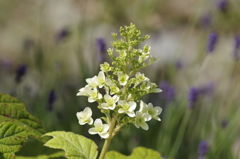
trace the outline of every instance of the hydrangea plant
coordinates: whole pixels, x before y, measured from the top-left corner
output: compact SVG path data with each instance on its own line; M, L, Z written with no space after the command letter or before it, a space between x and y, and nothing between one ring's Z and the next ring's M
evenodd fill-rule
M79 90L76 96L87 96L89 102L98 102L98 108L104 115L104 117L99 118L94 121L91 117L92 113L91 109L88 107L81 112L76 113L81 125L86 124L94 126L87 131L91 134L98 134L101 138L105 139L103 149L100 155L100 159L103 159L108 148L111 140L118 132L123 127L129 124L134 124L137 128L141 128L145 130L149 129L147 122L153 119L160 121L159 115L161 114L162 109L158 106L154 107L151 103L147 104L140 100L141 97L149 93L159 93L161 91L156 84L151 82L144 74L138 71L158 60L150 55L150 51L151 47L149 45L145 45L142 49L137 49L138 43L149 38L147 34L143 39L141 36L141 32L131 23L130 26L120 27L120 35L124 38L119 40L116 33L112 33L113 40L112 44L113 48L109 48L107 51L112 60L112 64L105 62L100 65L100 71L97 76L86 79L87 85ZM104 121L107 124L103 124Z
M113 158L124 159L128 158L131 159L145 159L149 158L161 159L160 153L153 150L141 147L134 149L133 153L128 157L113 151L107 152L108 148L113 137L118 134L121 129L125 126L131 124L135 125L137 128L141 128L145 130L149 130L148 122L152 119L162 121L159 117L162 110L160 106L155 106L151 103L148 104L141 100L141 97L149 93L159 93L161 91L156 84L150 81L144 74L138 71L152 64L158 60L150 55L151 46L145 45L142 50L137 48L139 43L149 38L149 36L141 37L141 32L136 28L134 24L130 24L130 26L120 27L120 34L124 39L117 39L118 35L115 33L112 34L113 40L112 47L107 50L108 54L112 60L112 64L106 63L100 64L100 72L94 77L86 79L87 85L79 90L76 96L84 96L88 97L88 103L96 102L98 104L97 108L102 112L103 116L96 119L92 118L92 112L91 107L87 107L82 111L76 113L79 125L90 124L88 132L92 135L98 134L105 141L98 159L115 159ZM23 103L16 99L8 95L0 94L0 158L14 158L15 154L26 141L26 136L31 136L43 142L45 146L52 148L65 150L65 157L72 159L94 159L98 156L97 145L91 140L83 136L75 134L71 132L57 131L47 133L42 129L41 124L38 120L27 112ZM52 158L60 156L64 154L62 152L43 157L47 158ZM47 138L50 136L54 138L51 139ZM44 138L40 138L43 134ZM10 141L14 141L13 145Z

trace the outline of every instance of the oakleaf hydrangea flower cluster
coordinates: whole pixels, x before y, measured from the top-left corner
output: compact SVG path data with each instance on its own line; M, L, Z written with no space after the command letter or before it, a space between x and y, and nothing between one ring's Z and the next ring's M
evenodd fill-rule
M159 115L161 114L162 109L158 106L154 107L152 103L147 104L140 100L141 97L149 93L159 93L161 91L156 84L151 82L144 74L138 71L157 61L158 60L150 55L150 46L146 45L141 49L133 48L138 46L139 42L143 41L149 38L147 34L143 39L141 36L141 32L131 23L130 26L120 27L120 34L124 38L119 40L117 38L117 34L113 33L112 35L114 39L112 43L113 48L109 48L107 51L113 62L110 64L106 62L100 65L100 72L94 77L86 79L87 85L79 90L76 96L88 96L88 103L97 102L98 104L98 109L106 116L96 119L95 122L92 118L92 111L90 107L86 107L83 111L77 113L77 117L80 125L88 124L92 126L89 130L89 134L98 134L101 138L110 139L116 135L121 128L131 123L135 125L138 128L142 127L145 131L149 129L147 122L153 119L160 121ZM102 119L106 123L104 125Z

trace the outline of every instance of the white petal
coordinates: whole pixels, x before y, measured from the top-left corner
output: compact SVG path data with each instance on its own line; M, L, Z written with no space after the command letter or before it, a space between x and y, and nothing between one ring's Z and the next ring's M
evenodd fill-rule
M131 101L129 102L128 102L130 107L129 110L131 111L135 110L136 106L136 103L132 101Z
M158 107L153 107L157 110L157 114L160 115L162 111L162 108L157 106Z
M105 79L105 76L103 71L100 71L98 75L98 78Z
M115 102L115 103L119 100L119 96L115 95L114 97L113 95L113 98Z
M99 92L98 95L98 99L102 99L102 96Z
M87 131L91 134L97 134L98 133L95 128L91 128Z
M87 123L85 122L84 121L80 119L79 122L80 125L83 125Z
M106 94L105 93L104 98L106 102L109 100L111 100L112 97L110 95Z
M99 118L95 120L94 125L96 128L101 128L103 125L101 119L100 120Z
M76 116L77 116L78 119L82 118L83 114L82 116L82 112L77 112Z
M118 113L125 113L125 112L121 107L118 111Z
M103 103L102 105L101 103L101 107L104 109L109 109L109 105L107 103Z
M153 107L152 103L149 103L148 105L148 109L153 109Z
M152 118L152 116L148 114L144 113L143 116L145 121L150 121Z
M87 115L85 116L91 117L92 115L92 110L88 107L86 107L83 112L85 114Z
M91 125L93 124L93 119L91 118L88 120L88 124Z
M114 110L116 106L114 103L113 105L109 105L108 107L110 110Z
M123 105L124 101L123 100L119 100L118 103L119 105Z
M148 123L140 123L140 125L144 130L148 130L149 128L147 124Z
M102 138L108 138L109 134L108 132L99 134Z
M127 112L128 116L133 117L135 116L135 113L133 112Z
M109 129L109 125L107 124L103 124L103 131L102 132L104 133L108 131Z
M91 97L89 97L88 100L89 103L92 103L96 101L96 100Z

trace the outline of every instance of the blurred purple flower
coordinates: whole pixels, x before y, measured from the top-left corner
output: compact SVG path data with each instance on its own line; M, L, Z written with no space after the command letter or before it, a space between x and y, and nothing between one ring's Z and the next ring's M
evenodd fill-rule
M48 96L48 101L47 110L52 111L53 107L53 105L56 99L56 95L55 90L51 90Z
M205 141L201 141L198 146L198 155L199 159L204 159L205 154L208 152L208 143Z
M100 63L103 63L105 60L106 48L106 44L104 39L102 38L98 38L96 41L96 46L99 53L98 55L98 59Z
M212 21L212 17L208 14L204 15L201 19L201 22L202 26L206 28L210 27Z
M15 79L16 83L20 83L22 78L26 73L27 69L27 66L23 64L19 66L18 67L16 71L16 74Z
M222 128L225 128L228 124L228 120L224 119L223 119L221 123Z
M239 59L239 55L240 41L240 36L238 35L236 35L234 39L234 50L233 57L236 61L237 60Z
M172 102L170 101L174 100L175 96L175 88L168 83L164 81L162 81L159 86L160 88L161 90L162 88L162 93L160 93L160 97L163 98L166 102L167 103Z
M195 87L191 87L189 91L188 98L189 103L188 106L189 108L193 108L197 101L199 94L199 90Z
M59 42L60 42L66 39L66 36L67 38L70 34L69 30L65 28L65 29L60 30L56 35L56 41Z
M212 32L209 34L207 48L207 52L209 53L213 52L214 49L218 40L218 35L214 32Z
M1 71L6 72L7 72L11 69L12 65L12 62L10 60L6 59L1 59L0 61L0 65Z
M28 38L24 40L23 45L24 53L28 53L30 49L34 44L34 41L31 39Z
M183 61L182 60L178 60L176 63L176 68L180 70L183 66Z
M213 92L214 88L214 84L213 83L209 83L209 84L203 86L199 88L198 89L199 94L204 95L211 95Z
M217 4L218 9L222 12L226 12L228 7L228 1L226 0L219 0Z

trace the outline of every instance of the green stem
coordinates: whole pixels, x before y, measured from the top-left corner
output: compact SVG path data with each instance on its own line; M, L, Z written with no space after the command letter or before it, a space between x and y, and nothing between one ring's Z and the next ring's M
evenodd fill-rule
M169 155L170 156L174 158L179 149L180 145L181 145L184 134L189 120L189 118L191 114L191 110L187 110L183 120L180 126L180 129L178 133L173 147Z
M109 137L105 140L101 153L99 157L99 159L104 159L105 157L106 152L107 152L111 141L114 136L113 133L114 135L114 130L117 117L117 115L113 117L111 122L110 124L109 133Z

